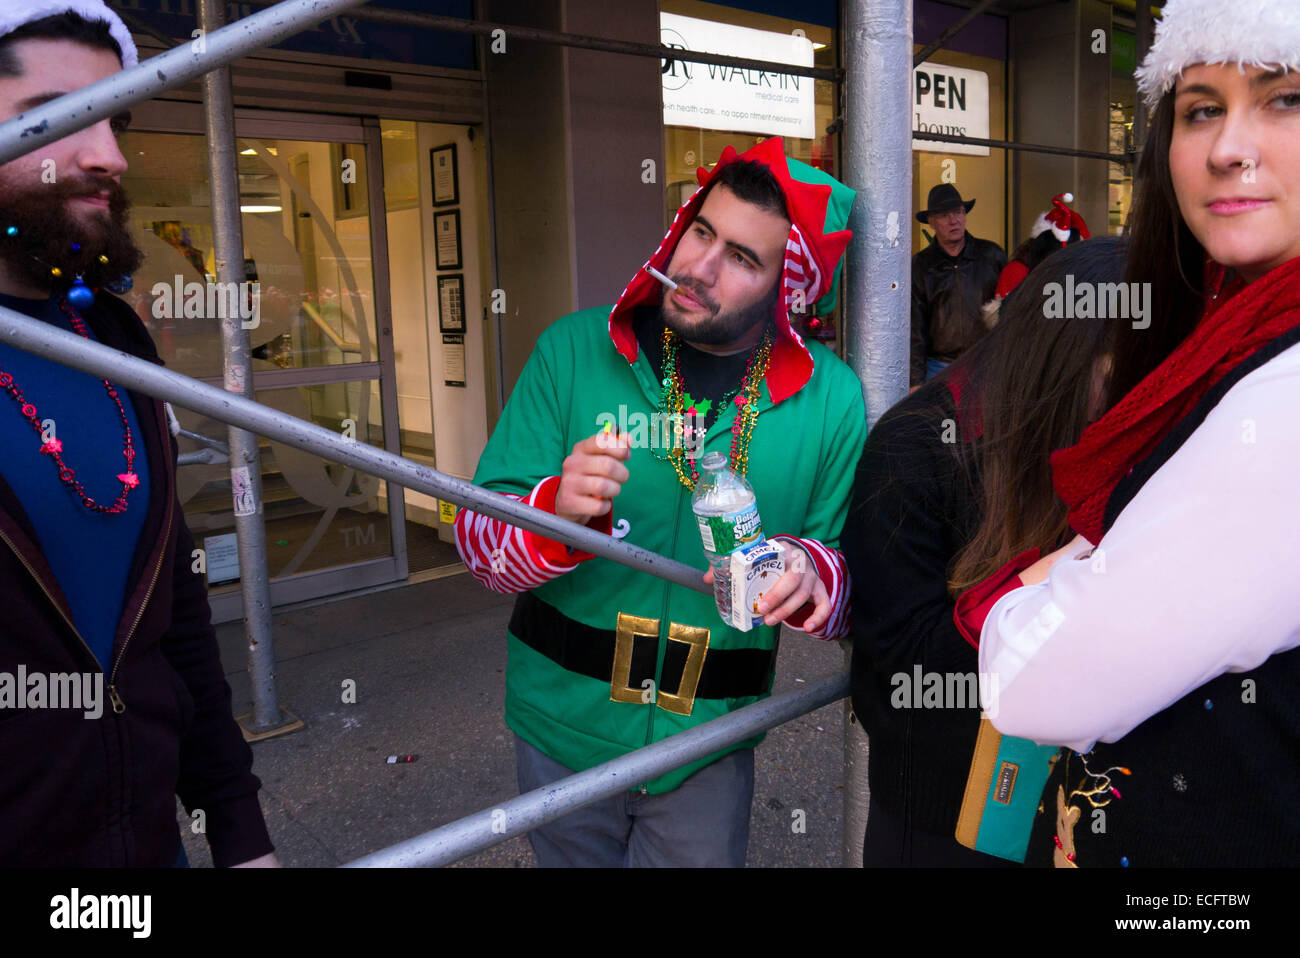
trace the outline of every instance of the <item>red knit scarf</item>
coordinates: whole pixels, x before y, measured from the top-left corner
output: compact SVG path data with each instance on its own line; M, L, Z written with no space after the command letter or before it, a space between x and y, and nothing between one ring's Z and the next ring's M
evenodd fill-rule
M1069 508L1069 525L1095 545L1101 540L1107 503L1119 481L1159 443L1220 379L1259 348L1300 324L1300 259L1296 257L1243 288L1225 302L1212 304L1202 321L1172 354L1099 420L1086 429L1075 446L1055 451L1051 457L1055 490Z

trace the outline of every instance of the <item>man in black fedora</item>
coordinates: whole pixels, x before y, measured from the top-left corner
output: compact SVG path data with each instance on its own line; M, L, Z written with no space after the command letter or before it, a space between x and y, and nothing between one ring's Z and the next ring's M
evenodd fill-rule
M972 345L987 331L980 312L982 304L991 299L1007 256L998 244L974 237L966 229L966 216L976 203L974 199L964 200L954 185L940 184L930 189L926 209L917 212L917 220L931 227L934 237L929 246L914 256L912 267L912 301L910 383L913 388L932 377Z

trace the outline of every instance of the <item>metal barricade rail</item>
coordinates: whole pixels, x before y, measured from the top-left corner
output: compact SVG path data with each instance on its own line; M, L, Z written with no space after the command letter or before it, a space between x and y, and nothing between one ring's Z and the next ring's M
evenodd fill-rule
M284 0L276 6L196 38L88 86L63 95L0 123L0 165L123 111L129 107L226 64L247 53L275 43L331 17L362 4L365 0Z
M15 347L189 409L401 485L465 507L703 593L712 592L702 579L702 571L423 465L247 399L0 306L0 340Z
M43 357L276 440L508 522L697 591L710 592L699 570L385 451L323 428L0 306L0 341ZM850 684L846 671L799 691L771 697L603 764L350 863L359 867L443 865L526 831L845 697Z
M849 688L848 672L812 683L806 688L768 698L571 776L348 863L345 867L424 867L444 865L528 831L578 809L614 795L845 697Z

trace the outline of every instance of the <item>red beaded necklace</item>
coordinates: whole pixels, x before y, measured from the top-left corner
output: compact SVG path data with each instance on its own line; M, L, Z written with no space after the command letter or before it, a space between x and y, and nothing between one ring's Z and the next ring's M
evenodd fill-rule
M116 403L123 425L125 438L123 451L126 462L126 471L115 476L122 484L122 491L113 504L108 506L97 503L85 491L80 481L75 478L74 470L67 466L62 457L62 442L54 437L42 442L40 452L51 456L57 467L60 480L77 494L84 507L105 514L119 514L127 511L127 493L139 484L139 476L133 472L134 446L128 419L116 388L106 379L102 381L109 396ZM38 435L43 435L42 425L35 405L26 400L21 389L14 381L13 375L0 369L0 387L8 391L19 405L23 416L31 423ZM90 338L83 320L66 300L59 302L63 312L68 315L75 331L84 338Z

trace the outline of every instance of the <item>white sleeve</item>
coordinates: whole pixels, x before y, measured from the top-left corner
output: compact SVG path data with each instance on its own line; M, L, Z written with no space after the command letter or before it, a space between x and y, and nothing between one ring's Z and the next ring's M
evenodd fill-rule
M1097 741L1112 742L1221 673L1252 670L1274 654L1300 645L1300 345L1291 347L1235 384L1199 427L1127 505L1090 558L1056 563L1045 582L1011 591L994 604L981 635L980 667L998 693L989 717L1002 733L1086 751Z

